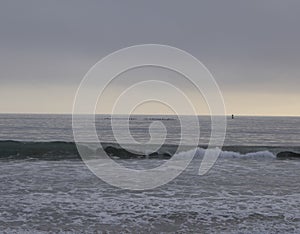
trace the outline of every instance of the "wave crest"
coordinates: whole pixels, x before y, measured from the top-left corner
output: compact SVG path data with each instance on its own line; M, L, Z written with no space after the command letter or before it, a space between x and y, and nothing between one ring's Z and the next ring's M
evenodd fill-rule
M58 160L81 159L74 142L32 142L10 141L0 141L0 158L13 159L18 159L31 158L45 160ZM281 155L286 156L286 154L291 155L287 150L298 152L299 148L270 147L252 146L224 146L220 154L220 158L233 158L256 159L270 159L279 158L286 158L284 157L278 157ZM146 155L137 151L134 153L128 151L120 146L116 143L101 143L104 150L110 157L124 159L169 159L174 155L178 147L177 145L164 145L156 152ZM187 151L183 151L175 154L178 157L182 157L193 154L198 157L203 157L206 150L220 150L218 149L208 149L204 146L192 149L187 146ZM91 155L99 156L98 149L92 149L86 146ZM298 156L300 153L292 153Z

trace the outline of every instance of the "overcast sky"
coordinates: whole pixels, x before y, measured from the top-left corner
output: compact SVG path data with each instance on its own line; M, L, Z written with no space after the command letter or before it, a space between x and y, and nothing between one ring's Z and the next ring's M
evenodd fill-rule
M2 0L0 4L0 112L26 113L70 113L76 89L85 74L99 59L121 48L138 44L153 43L170 45L185 50L199 59L213 74L223 93L227 112L248 115L300 115L300 0L260 0L242 1L238 0L176 1L172 0L156 1L54 1L28 0L24 1Z

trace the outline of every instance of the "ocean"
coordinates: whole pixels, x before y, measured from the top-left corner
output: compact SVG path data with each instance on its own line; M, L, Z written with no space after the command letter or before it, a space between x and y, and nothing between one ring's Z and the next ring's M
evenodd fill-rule
M138 169L154 168L170 159L180 143L187 147L178 153L181 158L196 152L195 157L183 173L169 183L154 189L139 191L126 190L107 184L92 173L83 162L78 154L73 138L71 115L60 115L0 114L0 232L7 233L92 233L96 232L119 233L155 233L159 232L198 233L300 233L300 161L296 158L276 158L280 152L289 152L300 153L300 117L264 117L236 116L234 120L228 117L226 137L220 156L216 163L208 173L202 176L198 176L198 170L211 134L210 116L199 116L200 134L199 144L194 149L190 144L196 136L187 134L182 138L180 124L176 116L130 116L130 132L133 138L142 143L138 146L130 144L127 134L119 135L116 142L111 126L111 115L96 115L95 125L103 147L110 147L113 159L119 164L129 168ZM153 121L163 123L166 132L164 144L153 158L139 152L150 138L149 126ZM127 153L120 148L119 143L127 145L138 153L133 154ZM114 116L121 128L125 116ZM162 132L160 125L154 125L152 131ZM90 136L87 130L86 139Z

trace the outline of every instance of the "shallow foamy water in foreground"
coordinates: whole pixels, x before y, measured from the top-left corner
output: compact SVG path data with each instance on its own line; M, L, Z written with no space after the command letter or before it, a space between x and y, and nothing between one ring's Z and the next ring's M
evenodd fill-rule
M0 227L1 231L34 232L69 232L83 231L90 232L98 230L116 232L124 231L133 232L202 232L257 233L266 232L271 233L300 232L300 189L299 172L300 161L286 160L280 160L270 157L263 160L255 158L235 158L227 156L219 158L215 167L206 175L202 176L196 175L201 160L196 158L188 169L170 183L153 190L145 191L126 191L111 186L103 182L90 172L81 160L46 161L36 160L2 161L0 165L0 182L1 186L0 203ZM137 168L152 164L161 163L154 159L149 160L117 160L120 164L125 163Z

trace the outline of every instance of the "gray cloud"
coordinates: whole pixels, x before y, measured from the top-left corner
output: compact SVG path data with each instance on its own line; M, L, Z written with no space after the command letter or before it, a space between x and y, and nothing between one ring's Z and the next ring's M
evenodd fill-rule
M262 89L268 91L283 89L284 92L297 92L296 88L300 86L300 32L299 28L300 16L300 1L294 0L264 0L242 1L236 0L218 1L214 0L204 1L54 1L29 0L25 1L8 0L0 2L0 61L1 65L0 78L2 84L14 84L19 85L23 83L65 85L74 85L78 84L87 70L102 57L118 49L135 44L152 43L166 44L186 50L198 58L211 70L222 88L232 91L238 89L247 90L250 85L255 90Z

